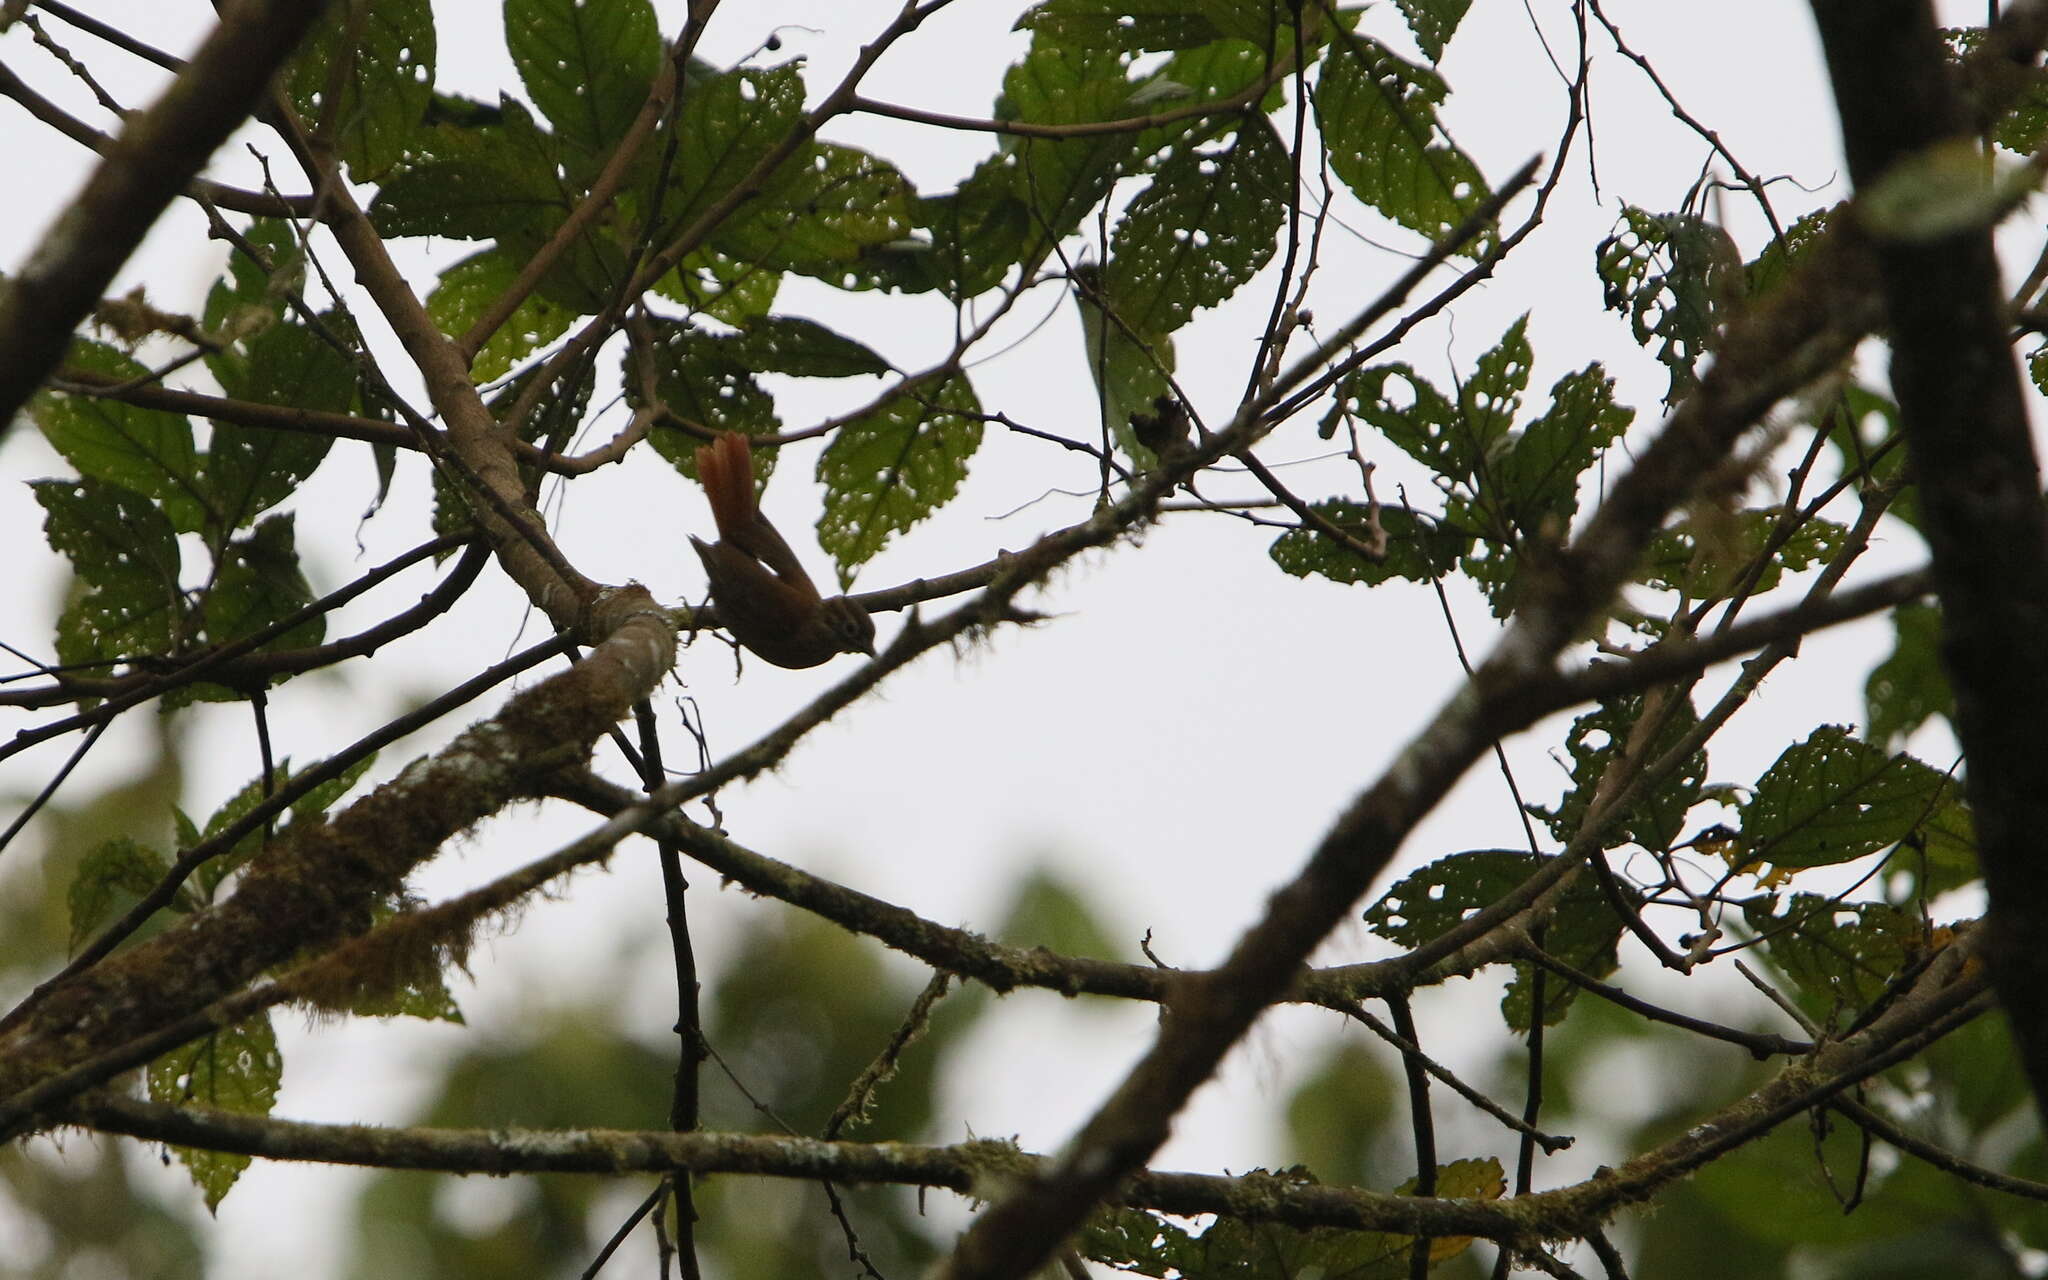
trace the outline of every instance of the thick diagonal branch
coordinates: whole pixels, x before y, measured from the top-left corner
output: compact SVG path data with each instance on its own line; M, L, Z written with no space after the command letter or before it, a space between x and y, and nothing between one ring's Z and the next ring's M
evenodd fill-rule
M216 149L246 120L275 71L284 63L325 7L321 0L242 0L226 7L219 24L156 105L130 120L81 190L0 295L0 434L59 360L77 326L102 297L113 278L172 199L182 192Z

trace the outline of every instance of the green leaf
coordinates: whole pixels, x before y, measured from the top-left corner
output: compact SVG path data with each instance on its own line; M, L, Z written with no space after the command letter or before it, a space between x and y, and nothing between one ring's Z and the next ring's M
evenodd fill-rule
M1475 164L1450 141L1435 113L1448 91L1436 73L1408 63L1367 37L1348 36L1330 49L1314 92L1314 104L1332 168L1358 198L1397 223L1435 240L1447 234L1488 197L1488 189ZM1497 236L1489 231L1460 248L1459 253L1476 258L1488 251Z
M674 132L677 145L671 176L662 193L661 216L664 231L656 240L679 234L726 194L798 126L803 116L804 88L799 68L793 63L770 69L739 69L692 84L684 98Z
M1299 578L1313 573L1337 582L1375 585L1396 578L1419 582L1435 581L1451 572L1472 545L1472 538L1418 512L1400 508L1381 507L1378 522L1387 535L1387 555L1376 563L1308 528L1293 529L1278 537L1268 552L1280 569ZM1363 504L1333 498L1313 505L1313 509L1339 527L1364 539L1370 537L1369 509Z
M200 478L208 499L210 534L216 538L249 525L261 513L290 495L320 465L333 443L333 437L318 431L290 431L245 427L215 419ZM241 352L218 368L232 366L223 386L232 398L303 410L347 412L354 406L357 373L350 363L307 328L294 324L275 324L246 341Z
M1110 307L1133 329L1143 334L1168 334L1187 322L1195 309L1218 305L1251 279L1271 256L1287 207L1291 160L1270 123L1262 116L1244 122L1226 141L1181 149L1167 159L1149 186L1132 200L1114 231L1103 286Z
M377 753L371 752L347 766L333 778L315 785L291 804L290 811L295 821L313 818L329 809L353 787L375 763ZM293 777L298 777L318 766L310 766Z
M1904 841L1889 866L1910 871L1919 893L1927 898L1980 881L1982 873L1978 855L1974 817L1959 788L1952 788L1950 798Z
M1134 89L1127 108L1133 112L1158 112L1168 109L1181 110L1201 104L1215 104L1239 96L1266 77L1274 64L1261 35L1253 40L1226 39L1177 52ZM1140 133L1136 155L1156 158L1183 147L1235 131L1243 117L1234 112L1220 110L1155 125ZM1282 84L1274 83L1259 102L1260 110L1269 115L1280 110L1286 101ZM1291 42L1291 28L1280 28L1275 34Z
M1138 145L1132 133L1115 133L1064 139L1006 138L1000 161L1010 174L1013 194L1030 209L1037 239L1065 237L1108 192ZM1122 60L1106 49L1038 48L1006 73L997 117L1037 124L1057 125L1096 122L1127 117L1132 89Z
M1017 21L1015 29L1029 30L1050 43L1076 49L1173 50L1206 44L1222 38L1223 32L1201 11L1204 6L1183 0L1050 0L1033 8Z
M249 534L230 543L221 558L216 576L202 603L208 639L215 643L231 641L264 629L312 602L314 596L301 570L295 548L293 516L286 514L267 517ZM325 619L315 615L260 647L262 652L318 645L325 636ZM235 700L247 694L216 685L199 685L193 690L202 701Z
M1838 205L1806 214L1785 230L1784 234L1771 242L1747 268L1746 295L1752 298L1760 298L1787 280L1812 248L1824 239L1834 215L1843 207Z
M290 64L284 80L295 107L309 129L325 129L356 183L375 183L406 157L433 96L436 38L430 0L349 0L333 4ZM329 105L325 95L338 89L337 101Z
M1447 855L1402 879L1366 911L1364 919L1373 932L1410 949L1427 943L1506 895L1550 861L1550 856L1507 850L1474 850ZM1618 967L1617 944L1624 927L1591 871L1582 871L1563 892L1543 935L1544 950L1593 977L1603 977ZM1531 1027L1536 972L1531 964L1519 961L1502 1003L1503 1015L1510 1029L1526 1033ZM1579 991L1576 986L1544 973L1543 1023L1550 1026L1562 1019ZM1620 887L1632 904L1637 899L1632 889Z
M1658 589L1679 591L1695 602L1720 598L1740 584L1772 539L1782 517L1783 507L1776 506L1731 512L1694 510L1678 523L1660 530L1654 537L1637 580ZM1761 594L1779 586L1786 571L1796 572L1831 558L1847 534L1840 524L1815 517L1804 520L1771 554L1749 588L1752 594Z
M632 359L653 361L659 399L674 415L713 430L737 431L749 435L771 435L781 427L773 399L738 355L738 341L679 322L654 321L655 341L637 346ZM695 450L704 441L676 430L656 430L650 438L655 450L683 475L696 478ZM765 452L754 456L757 480L764 483L773 468L773 453ZM628 402L638 404L639 369L627 371Z
M1292 19L1301 12L1301 6L1290 0L1193 0L1192 6L1212 23L1223 38L1256 44L1263 50L1292 50L1294 43Z
M156 505L129 490L92 480L70 481L31 481L31 488L45 512L45 530L50 546L66 556L84 590L74 594L59 623L59 660L74 663L168 652L184 634L184 599L179 587L180 555L172 525Z
M1175 366L1174 344L1169 334L1137 332L1108 321L1101 308L1101 271L1085 262L1074 267L1075 299L1080 312L1087 365L1095 383L1102 420L1125 453L1147 468L1154 462L1149 451L1138 443L1130 425L1133 415L1151 410L1157 398L1172 395L1169 377Z
M1697 384L1696 366L1707 351L1727 309L1743 300L1746 277L1737 246L1723 228L1689 213L1654 215L1632 206L1624 209L1620 228L1600 243L1597 254L1605 307L1626 315L1637 342L1653 349L1670 374L1664 404L1673 405Z
M369 211L378 231L386 237L435 236L473 240L499 238L526 231L550 216L565 216L567 211L557 191L537 175L512 168L504 157L485 154L435 160L400 173L382 186Z
M261 776L250 781L210 815L202 831L194 831L180 842L184 848L213 837L242 820L273 795L325 762L294 772L287 757L274 766L269 787ZM313 787L291 803L286 813L290 822L315 820L351 789L375 761L375 752L348 765L340 774ZM218 885L253 856L262 846L264 834L260 827L236 842L233 847L202 863L194 875L209 901Z
M2033 155L2048 138L2048 75L2039 67L2003 59L2000 66L1999 101L2012 103L1990 128L1991 137L1999 146L2024 156ZM1940 32L1948 50L1950 70L1963 73L1965 57L1981 49L1988 33L1983 27L1945 28Z
M209 637L217 643L238 638L267 626L310 603L314 597L300 569L295 544L293 517L288 514L269 517L261 522L251 534L231 544L205 602ZM270 647L289 648L318 644L324 636L325 620L315 616L278 638Z
M1033 222L1030 207L1017 196L1005 159L999 156L983 162L954 192L913 200L907 214L915 229L924 233L864 248L858 268L872 284L914 292L938 289L951 298L967 299L997 287L1026 252L1032 242Z
M305 255L293 225L281 219L255 218L243 231L243 240L260 255L260 262L238 249L228 257L227 274L210 287L203 322L220 340L232 344L253 336L284 314L289 296L303 287L306 268ZM206 363L225 387L239 368L229 352L209 352Z
M539 130L522 104L505 101L501 124L475 129L444 128L435 147L384 183L368 210L378 231L387 237L438 236L462 239L506 239L534 248L571 212L578 193L559 171L562 164L557 141Z
M1177 1276L1185 1280L1223 1280L1227 1277L1285 1280L1327 1277L1331 1280L1407 1280L1415 1238L1395 1233L1322 1228L1300 1229L1272 1223L1220 1216L1198 1236L1170 1221L1143 1211L1118 1209L1099 1212L1077 1236L1076 1245L1087 1258L1122 1271L1153 1277ZM1497 1159L1460 1160L1437 1168L1435 1194L1442 1197L1498 1199L1505 1191L1504 1175ZM1254 1170L1244 1180L1288 1186L1313 1186L1317 1180L1303 1169L1289 1169L1273 1175ZM1432 1265L1457 1257L1470 1246L1469 1236L1431 1239L1428 1256ZM1412 1178L1394 1193L1412 1195L1416 1184Z
M1565 741L1572 760L1572 786L1554 810L1531 804L1529 811L1545 821L1555 838L1565 843L1579 836L1597 792L1617 753L1633 740L1645 705L1640 694L1606 703L1576 718ZM1608 824L1601 847L1612 848L1631 843L1658 852L1669 850L1682 832L1688 812L1701 800L1709 762L1705 750L1699 750L1654 793L1640 798L1620 821ZM1633 754L1644 760L1659 760L1695 728L1698 719L1689 698L1673 710L1668 699L1657 700L1662 724L1649 742Z
M1462 567L1486 592L1497 616L1512 612L1520 581L1521 549L1533 539L1552 544L1562 538L1576 509L1578 476L1626 429L1633 413L1612 403L1612 384L1598 364L1560 379L1552 388L1552 404L1543 416L1519 431L1513 429L1533 359L1525 316L1510 326L1498 343L1479 358L1472 374L1459 388L1455 405L1408 364L1398 363L1359 370L1342 383L1339 406L1381 431L1389 441L1434 471L1445 497L1445 526L1476 537Z
M736 365L756 372L784 374L801 377L837 378L881 375L892 371L893 366L866 345L810 320L788 316L764 316L745 325L738 334L721 342L721 348Z
M1576 511L1579 477L1597 457L1623 435L1633 418L1633 410L1613 403L1613 381L1597 363L1558 380L1551 389L1551 408L1517 435L1494 468L1493 485L1508 510L1510 524L1523 534L1561 543Z
M501 247L480 252L444 270L426 303L428 314L441 331L455 336L466 332L513 283L523 265ZM564 333L575 319L575 310L536 292L529 294L479 350L472 366L472 377L479 382L491 382L509 373L520 360Z
M686 305L692 311L737 327L766 314L775 302L783 274L757 264L745 263L708 249L701 249L686 257L680 265L654 285L657 293Z
M200 1105L247 1115L269 1115L281 1082L282 1059L268 1015L263 1013L174 1050L149 1064L146 1073L149 1097L153 1101L175 1106ZM216 1209L250 1161L249 1156L173 1146L173 1150L203 1194L210 1211Z
M504 13L506 44L528 94L563 139L593 160L592 167L616 145L645 103L662 58L660 30L652 5L645 0L505 0Z
M714 236L719 249L735 258L776 269L816 276L841 287L859 287L870 279L854 267L869 248L898 240L909 231L913 193L907 179L890 164L862 150L813 141L778 168L757 198L749 202Z
M213 838L243 819L285 784L291 776L289 757L278 761L272 771L269 786L261 776L248 783L214 811L191 843ZM262 846L265 832L259 827L245 835L233 845L198 866L194 878L205 899L211 902L218 887L228 876L245 865Z
M1955 785L1946 775L1905 754L1894 755L1835 726L1822 726L1803 741L1786 749L1757 783L1742 811L1741 836L1749 856L1781 868L1802 868L1847 862L1895 844L1945 806Z
M1468 10L1471 0L1395 0L1424 54L1432 64L1439 62L1446 46Z
M1907 603L1892 611L1896 638L1894 651L1871 671L1865 686L1868 740L1890 747L1935 716L1954 718L1954 695L1940 659L1940 612L1931 604Z
M1819 894L1798 893L1787 896L1783 902L1765 895L1742 903L1745 924L1763 943L1773 965L1791 980L1805 1006L1825 1018L1863 1009L1879 997L1915 954L1925 951L1926 928L1915 914L1883 903L1847 904Z
M204 512L197 473L197 455L188 418L171 412L137 407L103 398L44 389L32 400L30 413L52 446L86 477L126 489L155 501L180 533L200 529ZM73 342L65 367L124 380L148 377L148 371L140 364L105 344L79 339Z
M1081 50L1111 48L1126 51L1152 51L1184 49L1232 38L1267 43L1276 48L1292 48L1291 20L1300 7L1275 0L1049 0L1026 13L1016 24L1016 30L1032 30L1037 38L1033 46Z
M1345 380L1343 393L1353 412L1383 433L1389 441L1435 472L1447 485L1469 496L1479 493L1489 460L1502 449L1519 408L1533 357L1524 316L1509 327L1497 344L1479 357L1473 372L1461 386L1456 407L1405 362L1362 369Z
M2031 192L2032 178L2024 166L2003 163L1997 155L1985 155L1973 138L1947 138L1905 153L1858 192L1858 226L1881 240L1908 243L1927 243L1993 224L2015 203Z
M1839 455L1844 473L1859 476L1864 484L1890 486L1897 493L1885 513L1918 530L1919 526L1917 490L1907 469L1907 452L1903 445L1898 406L1885 394L1861 384L1848 383L1818 420L1825 422L1829 441Z
M1348 409L1447 482L1468 484L1482 452L1481 442L1473 438L1464 416L1434 385L1403 361L1363 369L1348 375L1339 386Z
M927 517L955 495L982 437L979 402L965 376L957 373L941 384L914 387L841 428L819 460L817 474L824 487L824 511L818 526L819 544L836 559L843 584L893 537Z
M1366 1180L1375 1166L1374 1157L1390 1135L1401 1129L1396 1106L1405 1110L1405 1097L1396 1057L1365 1046L1357 1038L1330 1041L1318 1048L1302 1079L1286 1099L1285 1119L1289 1150L1297 1153L1302 1163L1336 1182L1356 1183Z
M169 863L162 853L128 837L117 836L105 841L79 861L67 894L70 916L70 947L74 951L89 940L102 924L120 908L124 909L156 887L169 871Z
M50 547L66 556L79 579L92 586L131 597L139 604L159 608L176 604L180 558L174 531L158 507L133 491L92 480L41 480L28 483L46 513L45 528Z
M463 1024L465 1020L459 1005L448 988L443 974L436 973L410 976L393 990L358 993L346 1003L347 1012L363 1017L409 1017Z

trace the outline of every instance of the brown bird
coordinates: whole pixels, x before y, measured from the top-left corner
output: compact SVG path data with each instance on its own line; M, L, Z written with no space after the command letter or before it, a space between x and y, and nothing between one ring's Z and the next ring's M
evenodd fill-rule
M711 595L724 625L740 643L769 663L786 668L806 668L822 664L841 652L873 656L874 624L864 608L843 595L823 599L784 538L758 509L750 447L744 435L722 431L711 443L697 448L695 458L721 540L713 544L690 538L710 579Z

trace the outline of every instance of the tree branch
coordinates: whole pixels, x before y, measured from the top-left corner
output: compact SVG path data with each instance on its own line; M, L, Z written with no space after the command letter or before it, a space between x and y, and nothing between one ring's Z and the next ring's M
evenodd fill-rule
M0 434L67 349L73 330L102 298L112 279L171 200L184 189L212 154L249 115L269 81L325 9L321 0L239 0L226 8L218 25L156 105L131 119L86 184L0 294L0 396Z
M2012 353L1992 227L1987 216L1966 217L1966 225L1920 231L1883 211L1905 198L1926 202L1936 185L1956 182L1935 169L1942 155L1973 155L1972 121L1951 79L1932 8L1923 0L1813 0L1858 193L1857 220L1872 240L1892 335L1892 376L1942 608L1942 657L1956 695L1955 729L1968 763L1967 781L1989 900L1986 957L2039 1106L2048 1113L2048 955L2040 945L2038 923L2048 916L2048 865L2040 856L2041 833L2048 828L2048 756L2039 747L2048 713L2048 529L2021 381Z

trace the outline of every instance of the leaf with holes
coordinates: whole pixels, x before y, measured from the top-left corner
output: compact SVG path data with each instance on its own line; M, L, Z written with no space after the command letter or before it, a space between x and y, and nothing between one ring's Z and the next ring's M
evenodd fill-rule
M880 375L893 371L890 363L864 344L811 320L790 316L765 316L748 323L722 345L734 363L756 372L816 378L839 378Z
M59 622L57 648L60 661L69 665L166 653L186 634L185 600L179 586L180 555L175 532L158 505L122 487L89 480L35 480L30 487L45 512L45 532L49 545L66 557L84 590L75 591Z
M1462 382L1456 405L1405 363L1374 366L1351 374L1341 385L1353 413L1382 432L1392 443L1438 474L1441 486L1460 495L1459 511L1469 508L1470 499L1485 490L1484 476L1493 457L1503 446L1521 402L1533 356L1524 315L1508 328L1499 341L1476 361L1473 373Z
M1402 879L1366 911L1364 920L1374 932L1410 949L1425 944L1504 897L1550 861L1550 856L1507 850L1474 850L1447 855ZM1591 872L1583 872L1564 891L1542 934L1545 951L1593 977L1604 977L1618 966L1617 944L1624 926ZM1543 988L1543 1023L1550 1026L1563 1018L1580 989L1519 960L1501 1006L1508 1027L1519 1032L1529 1031L1539 977ZM1618 886L1633 908L1638 898L1627 886Z
M1369 38L1353 35L1336 42L1325 59L1313 98L1332 169L1359 199L1397 223L1434 240L1447 234L1489 196L1476 164L1450 141L1436 114L1448 91L1444 81L1430 70L1410 64ZM1474 258L1488 252L1498 235L1488 230L1456 250Z
M504 13L506 45L528 94L564 140L581 153L592 172L622 137L643 106L660 67L662 52L658 21L649 0L505 0Z
M1378 519L1388 541L1386 558L1375 562L1309 528L1292 529L1280 536L1269 549L1269 555L1282 570L1298 578L1314 574L1336 582L1375 585L1396 578L1419 582L1433 581L1451 572L1471 546L1472 538L1424 515L1404 509L1382 507ZM1313 509L1341 528L1363 539L1371 536L1366 505L1333 498L1313 505Z
M687 256L679 266L655 284L656 293L684 304L692 314L700 314L739 327L768 312L775 302L783 276L780 272L736 260L709 249L701 249Z
M1781 584L1784 573L1826 562L1842 544L1847 532L1841 525L1815 517L1798 524L1757 568L1757 561L1777 535L1784 509L1773 506L1729 512L1716 507L1693 510L1677 523L1663 528L1654 536L1636 580L1659 590L1681 591L1693 601L1716 600L1746 581L1750 594L1766 593Z
M811 275L848 290L874 284L858 264L866 250L899 240L909 232L914 193L901 172L884 160L856 148L813 142L779 167L757 198L749 202L713 236L721 253L771 269Z
M1752 857L1786 869L1835 864L1863 857L1900 841L1944 806L1956 785L1946 775L1904 753L1893 755L1837 726L1823 726L1784 752L1757 783L1742 811L1741 836Z
M331 140L356 183L376 183L402 161L413 146L433 94L437 36L429 0L348 0L333 4L290 64L284 80L296 109L308 128Z
M654 341L633 346L627 371L628 403L640 407L641 360L652 360L656 395L667 410L682 419L710 430L736 431L749 436L771 435L781 428L773 397L762 387L747 363L737 357L737 340L679 321L653 320ZM695 452L704 442L699 436L672 429L657 429L650 438L655 450L681 474L694 480L697 476ZM775 466L775 450L754 454L756 481L764 484Z
M208 639L215 643L233 641L266 629L313 602L313 593L301 570L295 544L293 515L289 513L266 517L248 534L231 542L221 557L213 580L201 603ZM259 653L318 645L325 636L325 619L316 614L262 644ZM203 682L182 688L166 700L173 706L189 701L222 701L246 699L252 691ZM289 678L280 674L263 680L263 688Z
M1806 214L1785 230L1783 235L1775 239L1746 267L1746 294L1753 299L1760 298L1791 278L1795 269L1812 249L1823 242L1833 217L1841 206Z
M1134 135L1122 132L1061 139L1037 138L1005 139L998 161L1009 173L1014 194L1032 211L1036 237L1067 235L1106 194L1137 147ZM1007 71L996 114L999 118L1044 125L1081 124L1117 119L1128 114L1131 86L1123 63L1111 50L1090 48L1038 48Z
M150 1063L146 1072L149 1100L173 1106L199 1105L246 1115L263 1116L270 1114L281 1082L282 1058L268 1015L260 1014L174 1050ZM250 1156L175 1146L171 1148L202 1192L210 1210L216 1209L250 1161Z
M320 465L333 443L333 437L314 431L287 431L247 427L215 419L200 475L209 511L209 536L216 543L286 498ZM304 325L283 323L271 325L245 342L235 364L235 383L225 388L233 398L293 409L345 413L354 407L357 379L352 364Z
M1445 48L1468 10L1471 0L1395 0L1424 54L1433 64L1440 61Z
M1576 718L1565 741L1572 760L1572 787L1553 810L1531 804L1529 811L1546 822L1556 840L1571 841L1579 836L1603 780L1620 752L1635 738L1645 707L1643 696L1636 695L1610 701ZM1602 847L1614 848L1631 842L1654 851L1666 851L1678 839L1690 810L1701 801L1709 760L1703 749L1690 756L1671 778L1636 800L1623 820L1606 825ZM1679 745L1698 723L1689 698L1674 708L1666 698L1657 699L1659 723L1650 739L1632 753L1642 760L1657 760Z
M511 286L523 263L502 248L489 248L445 269L426 303L429 316L443 333L460 336ZM523 358L568 330L576 312L537 292L529 294L478 351L470 373L477 382L490 382L507 374Z
M981 442L980 402L964 375L956 374L944 382L911 387L877 409L841 427L819 461L816 474L824 486L824 511L818 526L819 543L836 560L842 585L893 537L923 520L952 498L967 474L967 464Z
M1243 122L1227 140L1183 147L1165 161L1150 185L1133 199L1114 231L1102 288L1111 308L1130 328L1145 334L1167 334L1185 324L1196 309L1215 306L1230 297L1270 259L1285 212L1291 165L1285 147L1263 116Z
M1015 194L1012 179L1000 156L984 161L954 192L911 200L906 209L912 231L898 240L865 247L853 269L863 277L863 286L915 292L938 290L952 298L967 299L997 287L1030 246L1033 227L1030 207Z
M1025 13L1014 29L1033 31L1036 46L1089 50L1160 51L1185 50L1227 41L1256 42L1259 49L1293 47L1292 19L1300 13L1300 6L1283 0L1048 0Z
M356 1016L373 1017L405 1016L461 1024L466 1020L448 987L436 958L395 967L403 971L396 975L383 975L390 984L379 989L360 989L351 993L345 1002L345 1011ZM378 927L399 916L419 909L422 903L405 895L380 902L372 909L370 927ZM424 949L429 958L438 955L432 948Z
M1670 373L1664 404L1673 404L1697 384L1696 367L1707 351L1727 309L1743 299L1746 280L1744 267L1733 239L1718 226L1692 214L1655 215L1631 206L1623 211L1620 228L1599 244L1597 258L1606 308L1626 315L1637 342L1651 348Z
M203 526L204 512L198 477L198 457L189 420L177 413L133 406L100 397L48 390L36 394L29 411L49 443L86 477L123 488L156 502L178 532L192 532ZM148 379L149 373L142 365L105 344L80 339L73 342L64 367L120 381Z
M1780 900L1765 895L1742 902L1744 922L1762 944L1773 965L1791 980L1803 1006L1825 1020L1867 1008L1917 953L1925 952L1926 928L1915 914L1884 903L1848 904L1819 894L1797 893Z
M794 63L767 69L743 68L692 83L680 109L673 136L677 140L673 169L661 191L660 222L656 243L682 233L737 186L802 121L805 90L799 68Z
M1626 431L1634 411L1613 401L1613 382L1598 363L1559 379L1551 389L1551 408L1513 437L1494 465L1491 480L1493 496L1488 505L1503 508L1510 524L1523 535L1561 543L1576 511L1579 476Z

